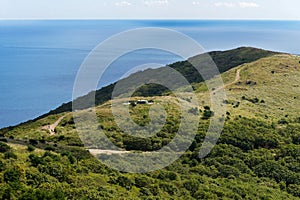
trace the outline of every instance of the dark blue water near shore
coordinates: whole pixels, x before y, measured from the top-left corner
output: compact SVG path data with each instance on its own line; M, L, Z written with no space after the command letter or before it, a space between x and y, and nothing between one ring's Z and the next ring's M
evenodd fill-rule
M115 21L33 21L23 21L0 21L0 127L10 126L38 116L58 106L62 103L71 100L74 80L77 72L83 60L94 47L102 41L115 34L132 28L151 27L161 27L174 29L190 36L202 45L206 51L230 49L241 46L250 46L296 54L300 54L300 21L183 21L157 20ZM148 50L134 53L122 58L111 67L110 71L99 85L104 85L117 80L129 67L151 62L167 64L181 59L174 55ZM121 64L123 70L119 69Z

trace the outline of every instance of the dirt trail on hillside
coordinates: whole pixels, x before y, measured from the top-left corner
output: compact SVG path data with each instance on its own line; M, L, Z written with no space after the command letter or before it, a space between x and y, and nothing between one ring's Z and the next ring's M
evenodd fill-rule
M219 89L224 88L225 88L236 83L240 80L240 70L242 69L238 69L236 72L235 80L233 82L226 84L222 87Z
M49 134L52 135L56 134L55 129L63 119L65 116L60 117L55 123L54 123L50 125L43 126L42 129L43 130L47 130L51 133Z
M130 151L126 151L114 150L109 150L93 149L88 149L88 150L91 154L95 156L96 155L104 154L106 155L119 154L130 153Z
M232 85L236 83L240 80L240 73L241 69L238 69L236 72L235 80L233 82L226 84L219 88L213 91L215 92L226 88L227 87Z

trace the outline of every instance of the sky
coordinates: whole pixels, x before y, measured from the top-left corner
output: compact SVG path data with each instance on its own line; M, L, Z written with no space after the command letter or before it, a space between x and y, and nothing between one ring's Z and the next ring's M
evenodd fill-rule
M300 20L300 11L299 13L300 4L300 0L0 0L0 19L254 19L283 20Z

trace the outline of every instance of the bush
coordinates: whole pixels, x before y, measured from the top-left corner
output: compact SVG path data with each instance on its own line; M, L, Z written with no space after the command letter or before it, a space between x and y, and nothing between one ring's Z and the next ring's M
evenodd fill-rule
M29 139L29 143L32 145L37 145L38 143L38 141L34 139Z
M208 119L214 115L213 111L209 110L204 110L202 119Z
M292 194L293 196L300 197L300 185L292 184L290 184L287 189L288 193Z
M289 178L291 174L290 171L279 163L275 161L266 161L257 165L254 169L255 174L259 177L266 177L271 178L277 181L277 182L284 181L286 182Z
M66 167L59 163L49 163L45 166L46 165L39 165L38 168L41 173L45 173L55 178L59 181L62 182L66 181L70 172Z
M5 168L5 163L3 163L0 159L0 172L2 172Z
M38 156L34 155L35 154L30 154L29 157L30 161L32 166L36 167L40 164L43 164L44 163L43 159Z
M58 141L61 141L65 139L65 136L63 135L61 135L58 137Z
M11 149L10 146L7 145L7 144L0 142L0 153L4 153L9 151Z
M35 147L31 145L29 145L28 144L27 149L29 152L33 152L35 149Z
M204 191L201 189L197 191L193 196L194 198L199 199L219 199L217 195L210 192Z
M253 99L245 97L246 96L242 96L242 100L246 100L254 104L261 102L260 101L257 97L253 98ZM263 99L261 103L264 103L264 101Z
M9 170L5 171L3 177L4 177L4 181L7 183L19 182L21 176L21 172L17 169L7 169Z
M206 110L210 110L210 107L208 106L204 106L205 111Z
M184 185L185 189L186 189L192 193L190 194L193 194L198 191L200 184L197 180L193 179L190 180L186 181L185 181L183 185Z
M11 159L9 158L17 159L17 155L10 151L9 151L5 153L4 156L5 159Z
M227 178L230 176L238 177L240 175L240 171L236 168L232 166L228 165L222 165L218 167L218 171L219 169L220 176Z
M160 171L159 175L158 176L159 179L164 180L170 180L172 181L177 179L178 177L176 173L171 171Z
M152 144L151 139L147 138L143 138L129 137L125 137L123 140L123 142L125 146L126 150L136 150L147 151L152 150Z
M174 185L170 183L166 182L162 182L164 183L160 183L159 186L161 189L171 195L175 195L178 191L178 188Z
M148 177L146 176L139 176L135 177L135 186L140 188L147 187L151 183Z
M152 196L152 195L151 191L147 188L144 188L144 187L140 189L140 192L142 196Z
M300 133L296 134L291 136L292 140L293 143L299 145L300 143Z
M254 103L254 104L259 102L259 99L257 98L252 98L254 99L249 99L250 102Z
M132 188L133 184L133 182L128 178L124 176L119 176L117 180L117 183L121 186L129 190Z
M9 141L5 138L0 138L0 142L4 142L7 143Z
M44 149L47 151L55 151L55 148L51 146L48 146Z
M280 119L278 122L278 124L289 124L287 120L285 119Z

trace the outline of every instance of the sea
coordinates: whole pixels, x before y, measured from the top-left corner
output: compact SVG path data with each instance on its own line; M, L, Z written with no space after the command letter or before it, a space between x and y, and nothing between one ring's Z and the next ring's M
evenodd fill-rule
M293 54L300 54L300 21L283 21L219 20L0 20L0 128L16 125L39 116L71 100L74 82L79 69L87 55L99 44L114 35L131 29L152 27L167 28L183 33L198 42L207 52L215 50L226 50L244 46L256 47L274 51L285 52ZM134 67L148 63L159 63L161 66L182 60L179 56L158 50L148 49L131 53L119 59L110 66L108 71L98 84L99 88L116 81Z

